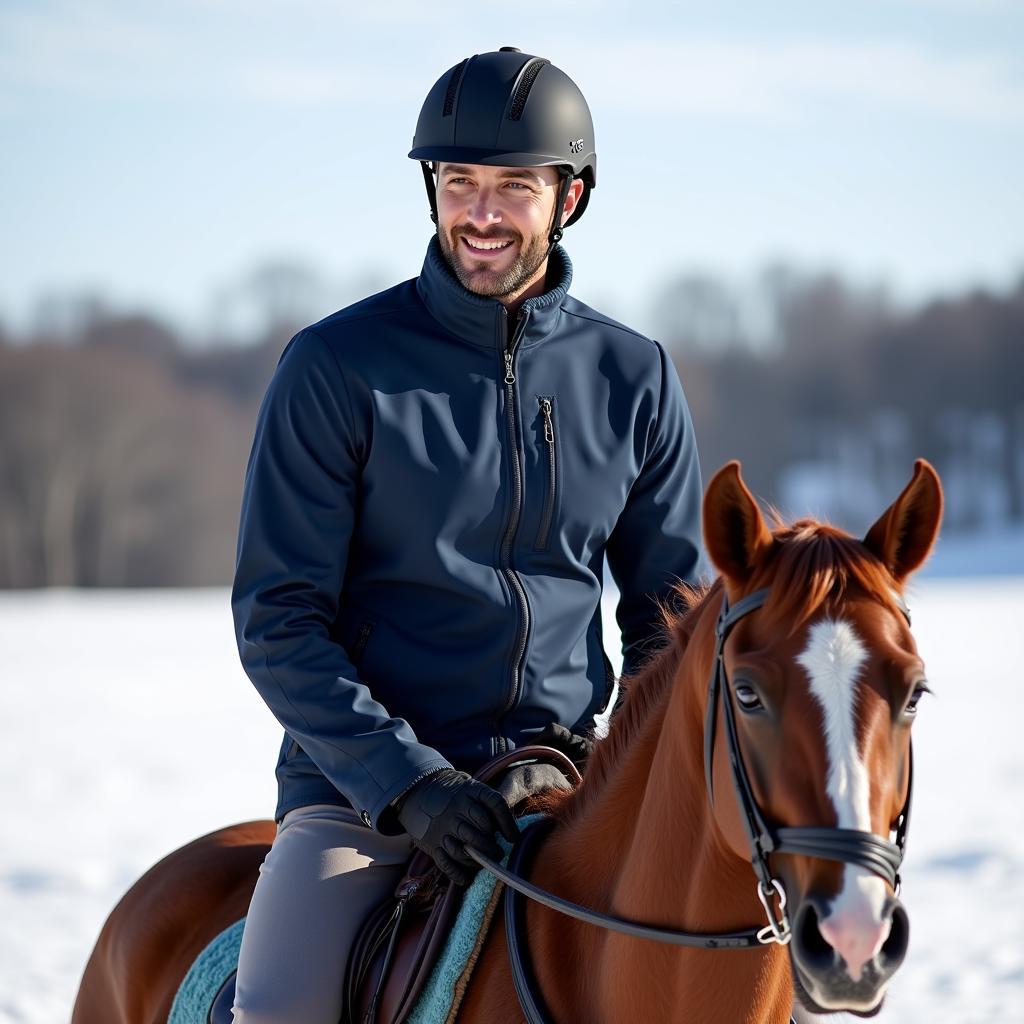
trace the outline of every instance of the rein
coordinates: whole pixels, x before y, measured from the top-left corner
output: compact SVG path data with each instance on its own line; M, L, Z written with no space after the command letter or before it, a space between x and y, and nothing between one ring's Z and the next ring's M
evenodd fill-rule
M525 938L525 905L522 895L562 914L607 930L678 946L709 949L750 949L773 943L788 945L792 934L786 910L786 895L780 881L772 876L767 859L774 852L807 856L857 865L885 879L898 895L900 888L899 868L903 858L910 816L913 781L912 746L909 751L907 795L895 826L895 842L864 830L823 827L769 827L757 803L741 754L724 657L725 642L737 622L766 603L768 587L746 596L731 608L724 593L716 628L717 642L706 710L704 742L706 787L713 805L713 759L718 703L722 705L726 739L735 791L750 844L752 866L758 879L757 894L769 921L766 927L723 933L694 933L648 925L586 908L542 890L525 879L533 853L554 824L549 820L539 820L526 828L512 848L508 870L471 847L465 848L470 857L506 885L506 938L515 988L528 1024L550 1023L531 964ZM899 595L893 595L909 625L910 611ZM773 895L779 898L779 914L773 910Z
M516 894L520 894L564 915L586 923L635 937L648 939L674 945L708 949L746 949L755 948L762 944L758 929L754 928L735 932L717 933L693 933L643 924L624 918L589 909L554 895L526 880L522 875L528 868L536 849L555 823L550 819L541 819L530 824L523 832L511 851L508 869L470 848L466 848L469 855L479 864L492 873L510 889L505 899L518 908L523 904Z
M551 819L541 819L526 827L511 850L508 870L468 846L467 853L479 864L496 875L505 885L505 932L513 983L527 1024L552 1024L552 1018L544 1002L540 987L533 970L528 948L525 918L526 904L524 896L567 916L605 929L674 945L708 949L756 949L765 941L761 934L769 929L750 929L738 932L705 934L686 932L647 925L588 909L553 895L525 880L533 855L554 824Z

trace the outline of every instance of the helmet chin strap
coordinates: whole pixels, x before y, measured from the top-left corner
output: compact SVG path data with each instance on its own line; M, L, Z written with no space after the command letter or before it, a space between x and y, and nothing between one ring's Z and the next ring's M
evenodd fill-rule
M436 193L436 188L431 167L430 162L425 160L420 162L430 205L430 218L436 226L438 223L438 219Z
M560 185L555 204L554 214L549 238L548 255L556 244L560 243L563 233L561 223L563 208L574 179L572 174L562 172L560 180Z

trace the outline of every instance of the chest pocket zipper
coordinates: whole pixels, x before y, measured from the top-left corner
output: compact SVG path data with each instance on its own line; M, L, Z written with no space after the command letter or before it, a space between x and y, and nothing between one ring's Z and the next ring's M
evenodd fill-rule
M363 622L361 625L350 652L350 660L354 666L358 666L363 657L366 645L373 630L375 623L371 622Z
M549 544L550 532L557 505L557 455L553 408L553 397L537 396L543 423L544 448L547 456L547 483L541 520L534 546L538 550L546 550Z

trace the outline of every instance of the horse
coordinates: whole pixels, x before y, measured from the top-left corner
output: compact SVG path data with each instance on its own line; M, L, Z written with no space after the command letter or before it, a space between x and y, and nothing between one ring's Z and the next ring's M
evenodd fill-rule
M531 903L522 911L528 958L543 1013L528 1011L509 954L517 954L496 914L457 1014L460 1024L520 1024L525 1018L556 1024L683 1020L710 1024L788 1024L794 1000L812 1013L876 1014L908 947L909 917L899 898L898 873L909 815L912 780L910 732L927 685L903 599L904 583L931 553L942 517L942 488L933 467L918 459L910 482L861 540L813 519L768 524L734 461L719 470L707 487L703 510L705 549L720 575L710 586L676 584L672 599L659 601L662 643L624 684L625 696L605 738L597 743L578 789L539 797L547 827L528 864L529 883L571 905L669 934L674 931L704 939L703 948L648 941ZM227 827L174 852L138 879L109 917L85 968L72 1024L162 1024L191 961L212 937L243 915L275 828L269 820Z

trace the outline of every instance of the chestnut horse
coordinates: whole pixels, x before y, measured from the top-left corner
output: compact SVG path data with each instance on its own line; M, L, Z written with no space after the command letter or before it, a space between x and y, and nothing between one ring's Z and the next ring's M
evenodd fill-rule
M690 1021L700 1024L787 1024L794 998L812 1012L876 1013L907 948L908 917L898 899L891 834L901 840L910 803L910 728L926 685L901 598L905 579L924 562L937 536L942 506L941 486L932 466L919 459L911 482L861 541L810 519L769 530L735 463L725 466L709 484L704 503L704 544L721 578L705 591L677 590L686 609L661 608L665 642L631 680L607 738L597 745L580 788L544 801L555 823L530 867L530 882L579 905L663 928L705 933L733 932L776 922L754 949L682 949L601 929L531 903L525 915L530 957L549 1020L558 1024ZM259 866L273 837L273 823L257 821L213 833L168 856L135 883L107 920L83 976L72 1024L162 1024L187 967L211 938L245 913ZM494 925L484 945L458 1016L460 1023L519 1024L524 1018L513 983L504 929ZM759 821L781 843L764 851L767 892L752 869L752 835Z

